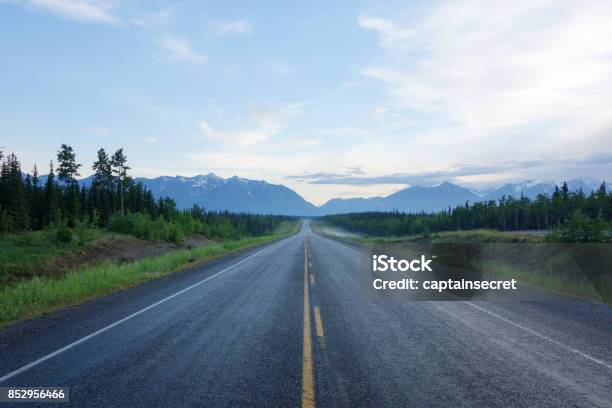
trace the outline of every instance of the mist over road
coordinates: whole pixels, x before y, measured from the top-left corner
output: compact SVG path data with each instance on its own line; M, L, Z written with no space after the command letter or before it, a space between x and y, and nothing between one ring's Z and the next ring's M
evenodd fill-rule
M313 233L306 221L298 234L270 244L216 260L155 281L0 330L0 386L70 386L70 402L62 406L317 406L322 407L345 406L493 406L612 407L612 309L605 305L563 298L545 302L409 302L364 296L362 287L363 259L359 248Z

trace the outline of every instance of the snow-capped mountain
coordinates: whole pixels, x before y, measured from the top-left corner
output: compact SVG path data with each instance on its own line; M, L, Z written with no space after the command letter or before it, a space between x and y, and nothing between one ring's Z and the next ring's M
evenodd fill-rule
M152 179L142 178L137 178L136 182L142 182L156 197L169 196L175 200L178 208L189 208L195 204L202 206L209 210L226 210L236 212L246 212L267 214L271 213L285 215L315 215L319 212L314 205L306 201L294 191L282 185L271 184L261 180L251 180L238 177L222 178L212 173L190 177L169 177L165 176Z
M372 211L391 211L418 212L422 211L429 212L439 211L451 207L480 201L497 200L504 196L511 196L518 199L522 194L530 198L534 198L539 194L551 195L554 191L555 185L561 186L562 182L546 181L527 181L520 183L509 183L497 188L479 191L460 186L447 182L431 187L411 186L385 197L338 199L332 199L319 208L321 214L333 214ZM577 191L581 189L586 195L597 189L601 185L601 180L589 178L581 178L568 181L568 187L570 191Z
M332 214L371 211L392 211L417 212L424 211L429 212L442 210L447 208L465 204L466 200L471 203L483 199L470 189L447 182L445 182L437 186L430 187L414 186L403 189L386 197L341 199L334 199L329 201L320 207L320 212L324 214Z
M533 180L520 183L509 183L497 188L483 191L483 200L496 200L504 196L511 196L517 198L523 195L532 199L539 194L551 195L554 191L556 185L560 186L562 181L557 182L549 180L536 181ZM574 192L581 190L586 194L599 188L602 181L594 178L584 178L573 179L567 182L569 190Z
M163 176L155 178L136 178L135 181L143 183L157 198L167 196L175 200L178 208L185 209L197 204L209 210L226 210L236 212L249 212L253 213L310 216L356 212L376 211L433 212L468 203L490 200L499 200L503 195L518 198L522 195L533 199L539 194L551 195L554 191L555 186L563 183L548 180L528 181L517 183L509 183L493 189L475 190L448 182L435 186L411 186L384 197L333 199L318 207L307 201L293 190L283 185L270 184L262 180L253 180L237 177L224 178L211 173L192 177L174 176ZM570 191L582 190L586 195L600 187L601 180L590 178L579 178L568 181L568 187ZM92 175L79 181L80 185L91 185ZM46 176L41 176L41 185L46 180Z

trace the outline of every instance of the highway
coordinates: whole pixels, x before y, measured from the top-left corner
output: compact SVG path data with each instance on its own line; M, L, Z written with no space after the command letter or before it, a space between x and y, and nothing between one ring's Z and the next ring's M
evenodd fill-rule
M606 305L563 298L545 302L405 301L364 296L362 257L359 247L317 235L305 221L298 235L206 263L164 278L0 330L0 386L70 387L70 402L60 406L167 407L172 406L349 407L510 407L612 407L612 308Z

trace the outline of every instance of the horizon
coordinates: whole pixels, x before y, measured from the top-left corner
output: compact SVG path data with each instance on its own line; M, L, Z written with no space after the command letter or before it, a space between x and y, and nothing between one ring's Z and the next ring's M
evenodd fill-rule
M101 145L111 151L124 146L134 177L180 174L186 177L212 172L225 178L232 175L286 185L317 206L333 198L386 196L411 185L432 185L446 180L472 189L532 179L570 180L575 174L609 180L612 173L612 118L607 108L612 102L612 45L600 40L612 35L606 16L612 14L612 4L601 1L585 4L520 1L498 6L482 0L471 3L368 1L351 4L313 4L298 6L272 2L263 6L218 4L146 2L119 3L111 0L22 1L0 0L0 49L7 57L0 82L3 92L0 119L0 145L6 153L15 152L28 173L36 162L43 169L63 142L74 147L79 163L91 163ZM83 165L83 176L91 174L90 165Z
M429 188L437 188L444 184L449 184L458 187L470 190L483 198L490 192L510 185L519 186L530 184L536 185L541 184L553 184L560 187L563 183L570 183L578 181L594 184L607 183L606 178L601 178L586 176L579 176L563 180L543 179L523 180L519 180L511 182L505 182L501 184L494 184L481 188L474 188L459 182L454 182L447 180L432 184L406 185L399 189L391 192L385 195L365 196L339 197L332 197L323 202L314 202L306 198L298 191L281 183L271 183L264 179L252 179L239 176L235 174L231 176L227 177L220 176L214 172L210 172L205 174L198 174L191 176L186 176L178 174L174 175L162 175L151 177L134 176L133 179L144 179L153 180L161 178L190 178L214 176L226 180L236 178L248 181L262 182L273 185L282 186L289 188L301 197L307 202L319 208L331 201L338 200L384 198L397 192L403 190L416 187ZM79 182L93 177L93 173L86 176L79 176L77 179ZM22 169L22 174L32 175L32 173ZM39 173L39 177L46 177L48 173ZM584 194L589 194L589 191L585 191Z

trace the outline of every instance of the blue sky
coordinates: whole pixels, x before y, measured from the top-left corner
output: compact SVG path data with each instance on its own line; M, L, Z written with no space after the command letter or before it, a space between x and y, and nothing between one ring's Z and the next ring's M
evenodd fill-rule
M61 142L73 145L86 174L99 146L111 151L124 146L135 176L190 175L214 172L222 176L236 175L289 185L312 202L321 203L330 198L387 194L411 184L433 184L448 180L476 187L535 178L560 180L577 176L609 177L612 173L612 47L611 2L533 1L493 2L476 0L461 2L373 1L351 2L249 2L69 0L0 0L0 147L21 157L26 171L36 163L44 169Z

